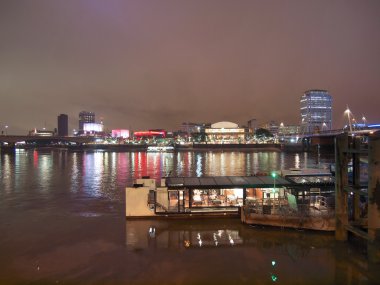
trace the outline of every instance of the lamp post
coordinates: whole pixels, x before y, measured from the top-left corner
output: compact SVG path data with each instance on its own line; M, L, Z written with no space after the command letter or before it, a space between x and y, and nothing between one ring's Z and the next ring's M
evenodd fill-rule
M5 135L7 135L8 124L7 126L6 124L5 129Z
M272 178L273 176L274 181L273 186L274 184L273 191L274 193L276 185L276 183L275 185L276 181L276 176L277 176L276 172L273 171L271 174Z
M352 132L352 125L351 121L350 114L351 113L347 105L347 109L345 111L346 115L347 113L348 120L350 131L351 134Z

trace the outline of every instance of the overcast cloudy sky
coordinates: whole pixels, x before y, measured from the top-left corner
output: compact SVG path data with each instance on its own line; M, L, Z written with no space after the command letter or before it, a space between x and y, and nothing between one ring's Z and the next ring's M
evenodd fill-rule
M286 0L270 1L194 0L190 1L142 0L130 1L96 0L28 1L0 0L0 126L9 125L9 133L25 134L29 129L46 127L53 130L57 123L57 115L64 113L69 114L70 128L77 128L78 113L82 110L95 111L97 120L102 117L107 128L130 128L134 130L156 128L175 130L185 121L204 122L230 121L242 124L253 117L260 123L273 120L287 124L299 124L299 99L306 89L327 89L333 97L333 112L334 128L343 125L343 113L347 104L359 120L364 114L370 122L380 122L380 1L294 1Z

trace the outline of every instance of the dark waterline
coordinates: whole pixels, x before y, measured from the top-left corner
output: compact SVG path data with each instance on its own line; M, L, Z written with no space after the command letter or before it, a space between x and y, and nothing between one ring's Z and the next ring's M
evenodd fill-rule
M70 152L62 150L20 150L14 155L0 155L0 284L80 283L85 284L131 284L263 284L275 282L283 284L371 284L377 273L371 266L360 273L358 265L365 263L362 248L336 243L332 235L326 234L251 227L241 224L239 220L142 221L126 221L124 215L124 189L136 178L148 175L158 180L164 176L250 175L259 171L264 172L295 167L328 167L334 156L317 156L305 153L255 152L213 152L150 153L140 152L131 153L101 152Z

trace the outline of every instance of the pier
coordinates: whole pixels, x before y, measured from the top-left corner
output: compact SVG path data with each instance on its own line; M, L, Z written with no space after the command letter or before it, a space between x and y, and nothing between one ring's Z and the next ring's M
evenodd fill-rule
M380 132L369 135L368 148L363 148L361 141L361 137L353 136L349 136L347 133L337 136L335 145L336 167L335 201L336 215L336 227L335 236L337 241L348 241L350 233L365 240L367 244L367 252L368 258L371 262L380 263ZM368 183L363 184L360 179L360 160L361 156L368 156ZM349 162L352 161L352 178L350 182L349 178ZM362 203L363 199L367 203Z

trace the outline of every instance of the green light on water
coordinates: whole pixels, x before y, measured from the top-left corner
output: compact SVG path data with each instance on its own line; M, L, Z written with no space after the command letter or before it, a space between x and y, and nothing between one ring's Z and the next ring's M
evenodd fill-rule
M277 275L276 277L273 273L271 276L272 281L275 282L276 282L278 278L277 279Z

